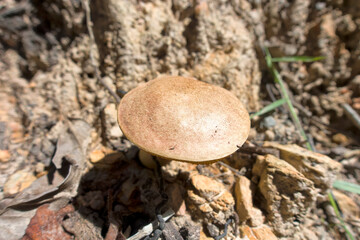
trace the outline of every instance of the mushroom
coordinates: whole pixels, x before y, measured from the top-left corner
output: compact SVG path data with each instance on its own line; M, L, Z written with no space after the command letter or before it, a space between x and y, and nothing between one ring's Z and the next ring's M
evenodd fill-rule
M183 161L193 163L207 163L219 160L233 153L244 143L248 136L250 127L250 121L248 113L240 101L230 92L223 88L205 83L192 78L173 76L166 76L157 78L139 86L127 93L121 101L118 107L118 123L125 136L142 150L164 159Z

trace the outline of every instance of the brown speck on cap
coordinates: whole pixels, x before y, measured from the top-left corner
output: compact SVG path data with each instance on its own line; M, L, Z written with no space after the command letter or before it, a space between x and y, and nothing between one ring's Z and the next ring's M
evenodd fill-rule
M202 82L192 78L167 76L157 78L137 87L125 95L118 106L118 123L125 136L140 148L154 155L173 160L201 163L217 160L227 156L234 152L244 143L248 136L250 127L250 121L249 116L245 108L237 98L230 92L222 88Z

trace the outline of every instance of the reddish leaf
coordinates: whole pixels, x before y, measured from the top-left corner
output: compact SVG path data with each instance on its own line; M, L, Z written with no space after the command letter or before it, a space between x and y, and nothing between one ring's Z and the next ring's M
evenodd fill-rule
M75 211L73 205L68 205L58 211L53 211L48 208L49 204L45 204L47 205L40 206L37 211L35 215L31 220L26 230L26 232L22 240L39 240L46 239L59 240L63 240L72 239L71 235L65 232L62 226L62 222L65 215Z

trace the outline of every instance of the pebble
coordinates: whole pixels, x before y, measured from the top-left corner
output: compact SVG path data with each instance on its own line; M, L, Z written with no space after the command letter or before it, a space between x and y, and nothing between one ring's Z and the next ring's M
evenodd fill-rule
M7 150L0 150L0 162L4 163L9 161L11 156L10 152Z
M303 174L306 178L312 181L315 185L315 187L320 189L322 193L326 194L327 190L332 187L332 183L336 178L337 174L342 171L343 167L342 164L332 159L325 155L318 153L314 153L314 152L296 145L294 144L284 145L274 142L265 142L263 146L266 147L271 147L280 150L280 158L284 160L290 164Z
M332 136L333 143L334 142L338 144L346 144L350 141L349 140L344 134L338 133Z
M105 157L105 153L100 149L99 149L92 151L90 154L90 160L92 163L96 163L100 161Z
M111 103L107 105L104 110L104 115L106 132L105 132L107 137L114 138L118 138L123 136L123 134L119 127L117 123L117 109L115 104Z
M326 7L326 3L324 2L319 2L315 4L315 6L316 10L322 10Z
M274 140L275 138L275 133L271 130L266 130L265 133L265 140L270 141Z
M45 164L40 162L38 162L35 167L36 177L36 178L40 178L40 177L45 175L49 172L45 170Z
M191 182L195 190L188 190L188 199L189 204L187 204L188 210L194 214L194 216L198 215L197 217L203 218L204 222L210 222L216 224L224 224L233 212L233 208L235 204L235 201L230 191L228 191L224 185L216 180L206 176L202 175L195 175L191 177Z
M185 202L183 196L184 189L182 188L180 184L176 183L170 184L167 190L169 198L169 204L172 210L173 209L175 211L176 215L185 215L186 213L186 207Z
M206 226L207 229L210 235L210 236L214 237L219 235L220 233L220 231L218 227L213 224L209 223Z
M255 228L251 228L248 226L244 225L240 227L240 231L243 238L244 236L244 239L261 240L276 240L278 239L275 235L270 228L264 225L260 227Z
M110 136L114 138L119 138L123 136L123 134L119 127L120 126L114 125L116 126L111 127L110 132Z
M91 163L96 164L96 166L101 167L111 167L112 164L116 163L125 159L125 157L123 153L118 151L114 151L108 148L104 147L103 147L100 149L95 150L90 153L90 159Z
M250 223L253 227L261 225L264 221L264 217L262 215L261 211L258 209L254 208L253 203L251 187L250 188L251 183L250 180L243 176L237 178L235 186L235 188L236 210L238 214L240 222L245 222L250 219Z
M271 116L267 116L269 117L265 117L260 124L261 126L262 127L266 129L268 129L274 127L276 124L276 120Z

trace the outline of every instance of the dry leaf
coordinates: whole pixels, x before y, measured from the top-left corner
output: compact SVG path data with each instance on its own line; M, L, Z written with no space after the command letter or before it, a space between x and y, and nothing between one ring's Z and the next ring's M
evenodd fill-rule
M57 240L63 240L72 239L72 236L64 231L62 227L62 222L64 217L69 213L74 212L74 208L72 205L68 205L65 207L57 211L50 210L48 204L39 207L36 212L35 216L31 220L25 234L22 240L48 239Z
M84 120L75 120L71 122L69 120L63 134L60 134L57 144L56 152L52 160L54 165L47 175L42 176L21 192L14 199L5 199L0 202L0 226L10 225L9 219L5 213L10 209L16 216L16 211L12 209L23 210L23 211L34 208L43 203L52 202L53 209L60 209L66 202L77 194L77 190L82 174L86 157L87 146L90 142L90 127ZM10 230L7 235L2 234L0 238L9 239L18 239ZM24 233L24 228L21 223L18 223L19 227L17 233L22 232L21 237ZM25 220L21 219L22 223L25 224ZM33 216L32 214L29 218Z

